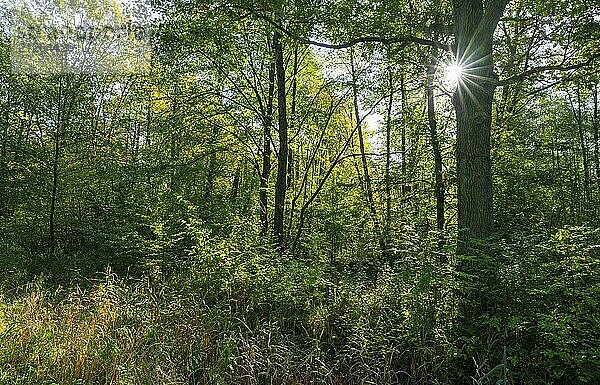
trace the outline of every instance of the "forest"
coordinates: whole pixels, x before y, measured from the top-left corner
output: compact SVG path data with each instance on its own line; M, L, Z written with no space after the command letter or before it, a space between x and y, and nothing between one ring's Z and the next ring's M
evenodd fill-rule
M595 0L24 0L0 4L0 384L257 384L473 384L600 384L600 4Z

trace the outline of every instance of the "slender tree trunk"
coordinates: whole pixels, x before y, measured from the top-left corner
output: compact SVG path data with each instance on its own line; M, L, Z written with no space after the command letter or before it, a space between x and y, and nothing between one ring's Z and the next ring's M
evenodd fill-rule
M288 174L287 183L288 189L290 189L293 195L291 206L289 212L287 228L291 230L294 217L295 205L298 196L294 194L295 182L297 179L296 175L298 172L298 166L294 164L297 163L294 159L294 151L289 147L288 162ZM292 136L295 137L294 133L296 121L297 87L297 79L299 63L298 60L298 45L294 49L293 77L292 78L292 95L290 116L289 131L292 132Z
M434 86L434 79L437 68L437 60L435 57L436 53L433 49L431 62L427 70L427 85L426 89L427 105L427 112L429 127L430 138L434 157L434 169L435 179L434 192L436 203L436 226L438 233L438 246L441 250L445 243L444 231L445 221L445 188L443 178L443 160L439 141L435 111ZM447 260L442 261L447 263Z
M299 213L299 217L298 222L296 236L294 240L294 249L300 240L303 232L305 219L305 213L308 207L309 207L319 194L323 187L335 168L343 157L344 154L350 146L353 141L354 134L357 130L356 126L345 141L342 147L338 152L334 161L330 165L325 174L318 182L314 192L309 196L304 195L304 201ZM306 195L308 189L304 189Z
M406 159L407 155L406 146L406 124L409 122L406 118L408 98L405 83L404 73L401 71L400 78L401 100L401 155L402 159L401 164L401 170L404 180L406 176L406 167L407 163ZM403 188L404 191L404 185Z
M153 84L149 82L147 91L148 95L146 102L147 108L147 112L145 124L145 128L144 147L148 149L151 145L152 130L151 129L153 122L153 118L152 114L153 108L153 97L152 86ZM151 66L150 71L150 75L152 75L154 70L154 62L152 59L150 63Z
M560 172L560 150L558 142L555 136L554 139L554 144L556 152L556 170Z
M394 92L393 75L390 67L388 68L389 96L387 109L386 130L386 147L385 170L385 187L386 205L385 226L384 235L387 246L391 244L391 208L392 204L391 189L390 166L391 166L391 138L392 118L393 98Z
M578 103L578 127L580 142L581 151L584 170L584 184L586 201L588 206L591 204L591 176L590 165L586 142L585 136L585 131L583 126L581 100L581 96L579 88L577 93Z
M274 44L277 90L278 114L279 149L278 156L278 161L277 178L275 186L275 201L273 226L275 241L281 254L285 250L284 220L285 206L287 184L288 144L288 132L286 88L286 84L283 47L281 41L281 34L275 31L274 38Z
M210 142L210 149L211 153L209 159L206 177L206 184L204 198L207 205L212 198L214 190L214 185L216 177L217 167L217 153L215 149L218 140L219 130L219 125L214 125L211 135Z
M595 174L598 194L600 194L600 168L599 133L599 127L600 125L598 113L598 88L597 83L594 88L593 95L594 110L593 114L593 127L594 149L594 154Z
M271 148L270 144L271 136L271 131L273 116L273 107L275 80L275 63L271 61L268 72L269 80L269 87L267 99L266 113L263 119L263 140L262 163L262 168L260 176L260 185L259 198L261 225L261 235L266 236L269 231L268 204L268 189L271 166L271 162L270 158L271 154Z
M294 129L296 129L295 125L296 121L297 95L297 79L299 63L298 58L298 46L294 47L293 59L292 95L291 98L290 116L291 118L289 125L289 131L293 133ZM293 185L294 179L294 165L293 150L290 148L288 148L288 177L287 182L288 188Z
M239 195L239 191L241 183L241 177L242 167L241 162L239 163L237 167L233 178L231 191L230 194L230 202L232 205L235 204Z
M49 219L49 242L50 256L54 256L56 244L55 237L55 217L57 197L58 187L60 147L60 123L58 123L55 128L54 137L53 167L52 182L52 188L51 203Z
M2 139L2 145L0 165L0 217L9 212L8 196L7 198L8 186L7 184L8 180L8 158L7 160L8 152L8 141L9 131L8 133L9 126L11 102L11 94L8 92L6 106L4 110L2 126L3 126Z
M172 110L170 116L169 122L173 127L177 127L181 122L181 106L179 86L176 82L174 86L173 94L171 98L172 100ZM170 144L169 150L170 160L173 163L177 161L176 159L179 152L178 150L181 146L181 140L179 130L174 129L169 138ZM173 188L176 181L176 171L173 167L168 173L168 180L167 184L170 190ZM108 134L112 136L112 133Z
M52 185L51 204L49 218L49 254L51 258L55 256L56 250L55 223L55 219L57 199L58 189L59 171L60 149L61 129L63 117L63 83L62 78L59 78L59 87L58 104L57 119L53 136L54 142L52 169Z
M361 120L358 101L358 92L356 78L356 74L352 48L350 59L351 63L354 110L357 126L360 150L362 167L363 170L365 189L369 210L373 220L375 229L379 242L380 247L383 255L387 255L388 251L385 239L381 231L375 203L371 180L368 167Z
M571 201L571 212L576 213L581 213L581 200L582 202L581 192L580 173L578 156L576 152L577 144L574 138L571 144L569 154L570 165L571 174L575 176L572 181L570 203Z
M586 143L585 138L585 134L583 124L583 120L581 102L581 95L579 87L577 90L577 108L575 107L572 99L570 99L573 114L577 124L578 133L579 141L579 145L581 152L583 167L583 173L584 193L586 205L589 205L591 201L591 196L590 169Z
M153 99L152 84L148 79L148 82L146 90L147 94L146 105L146 116L145 120L144 129L143 148L150 148L151 146L152 129L151 129L153 122L153 117L152 113L153 109ZM150 184L151 174L147 173L146 177L146 181ZM150 75L152 75L154 67L153 65L153 61L151 61ZM96 122L100 119L100 114L98 114Z

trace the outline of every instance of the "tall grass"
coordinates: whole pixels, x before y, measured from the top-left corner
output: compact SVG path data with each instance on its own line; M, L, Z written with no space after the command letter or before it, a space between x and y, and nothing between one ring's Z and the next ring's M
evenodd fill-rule
M327 383L331 384L414 383L440 377L448 342L441 324L437 313L449 311L439 295L442 291L431 278L406 281L401 274L383 270L371 284L342 274L323 261L304 262L291 259L277 261L266 253L248 253L211 247L210 252L177 268L151 265L142 279L123 279L108 271L103 279L83 286L76 285L67 289L49 290L41 279L20 289L20 294L0 298L0 383L12 384L294 384Z
M550 239L522 239L523 246L517 243L501 246L503 294L491 300L498 305L494 313L481 315L475 335L456 335L456 281L451 265L440 266L438 255L427 245L403 252L394 266L382 265L375 273L324 258L300 259L275 257L256 244L213 240L197 248L184 259L171 262L147 261L142 277L119 277L108 269L100 280L76 281L65 287L52 286L42 278L0 294L0 384L411 384L494 383L506 376L511 384L594 383L600 373L598 365L600 318L595 304L600 303L599 254L595 243L597 232L571 228ZM462 373L456 362L475 361L476 371Z

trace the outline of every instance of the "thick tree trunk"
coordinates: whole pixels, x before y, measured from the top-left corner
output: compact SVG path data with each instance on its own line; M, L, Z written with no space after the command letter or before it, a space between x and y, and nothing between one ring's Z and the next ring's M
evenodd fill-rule
M493 232L492 178L491 171L490 140L493 96L497 83L497 77L493 68L493 35L498 22L506 6L507 0L487 0L485 10L481 0L454 0L453 4L456 45L454 49L458 64L464 68L463 73L453 97L457 123L456 149L457 153L458 215L459 240L458 253L463 255L474 244L473 240L489 238Z
M493 66L493 34L507 4L507 0L485 0L485 10L483 0L453 0L453 7L456 44L454 50L457 62L464 69L453 97L457 123L456 149L458 202L458 235L457 254L472 256L468 258L459 258L457 269L459 273L459 301L457 332L462 336L467 336L481 343L489 334L489 324L481 321L481 315L495 312L500 284L495 259L489 257L492 251L479 241L489 238L493 233L492 182L490 144L492 116L492 105L497 79ZM451 383L471 383L471 378L476 372L472 361L481 362L483 357L470 357L457 363L462 376Z
M435 111L434 86L434 79L437 68L437 61L435 57L436 54L434 50L432 59L427 71L427 85L426 89L427 105L427 112L429 127L430 138L434 157L434 169L435 179L434 192L436 203L436 226L438 233L438 246L441 250L445 243L444 231L445 221L445 188L443 178L443 161L439 141ZM448 262L446 260L441 262Z
M281 36L279 32L275 32L274 37L274 44L277 90L278 114L278 122L279 144L278 161L277 178L275 186L275 201L273 227L275 241L279 249L280 253L284 251L285 245L284 222L285 202L286 198L287 182L288 148L288 131L286 93L286 84L283 48L281 41Z

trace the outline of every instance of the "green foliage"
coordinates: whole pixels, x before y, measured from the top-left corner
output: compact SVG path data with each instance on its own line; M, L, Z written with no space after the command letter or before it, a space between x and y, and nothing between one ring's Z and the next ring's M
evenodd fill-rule
M251 240L235 229L228 240L199 237L188 260L170 268L150 263L143 278L121 279L109 271L97 281L52 292L45 288L43 280L27 285L2 300L0 328L1 379L11 378L21 384L50 382L131 384L182 381L188 383L261 383L268 380L282 383L316 381L331 383L384 383L439 376L448 341L438 320L450 316L449 298L445 296L441 285L445 280L441 271L414 271L416 286L399 273L382 272L375 282L359 280L323 260L310 263L296 260L279 260L263 249L258 238Z
M513 357L510 362L524 371L534 370L540 373L540 378L547 382L565 382L592 383L598 375L600 368L597 364L599 349L597 332L600 319L595 305L600 299L598 273L598 246L600 239L598 229L582 227L566 227L557 231L550 239L544 237L520 239L521 255L510 254L509 259L514 266L507 272L508 290L512 294L508 322L515 335L510 337L514 342L516 352L530 351L530 359Z
M433 92L445 192L444 229L437 232L434 161L425 94L427 63L433 63L431 46L363 44L346 51L325 52L306 45L303 38L341 42L364 36L432 38L451 45L452 4L447 1L246 1L153 1L163 17L153 28L154 55L147 74L70 74L28 75L11 72L9 36L1 36L0 61L0 384L311 384L455 384L593 384L600 376L600 315L600 260L598 138L597 76L592 70L597 50L597 14L582 2L512 1L494 39L500 81L516 76L495 95L493 155L496 238L471 242L467 255L455 255L456 205L461 198L455 173L456 123L443 71L451 55L440 51ZM284 50L289 139L284 249L276 252L270 233L279 135L277 98L272 70L275 23L287 29L281 38ZM517 75L535 65L567 66L588 61L589 68L566 71L561 76L535 72L522 79ZM361 118L366 154L361 153L356 114ZM259 210L264 195L266 216Z
M352 270L316 257L310 261L280 259L263 248L259 237L249 239L238 223L227 238L208 237L202 228L194 225L195 243L187 260L168 265L149 261L141 278L120 278L109 270L101 279L51 291L42 280L14 289L2 298L0 310L0 333L1 379L15 379L16 383L162 383L173 381L209 383L316 382L333 383L403 383L407 381L449 381L465 375L454 366L460 356L476 365L467 375L479 384L499 383L506 364L509 383L547 384L552 383L592 383L600 372L597 362L600 319L596 310L599 297L598 229L565 227L550 237L532 235L498 247L504 258L499 271L504 289L493 298L490 310L478 318L479 331L473 336L454 337L458 283L449 269L436 267L437 256L426 247L408 253L415 259L393 269L383 269L374 277L356 275ZM486 282L479 282L480 289L486 290ZM504 361L503 346L508 352Z

